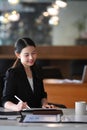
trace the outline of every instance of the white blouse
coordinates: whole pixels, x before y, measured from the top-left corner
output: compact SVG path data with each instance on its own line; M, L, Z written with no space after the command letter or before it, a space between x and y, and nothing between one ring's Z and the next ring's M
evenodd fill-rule
M34 91L33 82L33 78L29 78L28 76L28 80L30 84L32 91Z

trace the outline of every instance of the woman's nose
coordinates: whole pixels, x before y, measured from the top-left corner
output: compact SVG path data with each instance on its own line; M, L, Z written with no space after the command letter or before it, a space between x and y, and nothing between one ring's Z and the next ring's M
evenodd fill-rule
M29 59L33 59L33 56L31 55L29 55Z

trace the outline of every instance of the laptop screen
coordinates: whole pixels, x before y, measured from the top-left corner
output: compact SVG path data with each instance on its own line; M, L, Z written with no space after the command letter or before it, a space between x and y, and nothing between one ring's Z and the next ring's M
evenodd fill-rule
M82 83L87 83L87 65L85 65L83 70L82 79Z

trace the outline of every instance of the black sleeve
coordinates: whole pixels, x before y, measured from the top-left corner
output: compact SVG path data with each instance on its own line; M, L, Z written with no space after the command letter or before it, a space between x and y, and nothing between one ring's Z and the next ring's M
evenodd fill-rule
M6 73L4 80L4 85L2 99L2 104L3 106L6 101L10 101L15 102L15 98L14 97L16 90L16 82L15 71L13 69L9 69Z

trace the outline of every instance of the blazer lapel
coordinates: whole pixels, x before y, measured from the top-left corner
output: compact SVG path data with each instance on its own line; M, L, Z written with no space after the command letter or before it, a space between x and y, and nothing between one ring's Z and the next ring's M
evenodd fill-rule
M24 86L26 87L26 91L31 91L33 93L32 89L28 80L26 73L24 69L24 67L22 68L20 68L21 73L20 74L21 80L23 80ZM21 81L21 82L22 82L23 81Z

